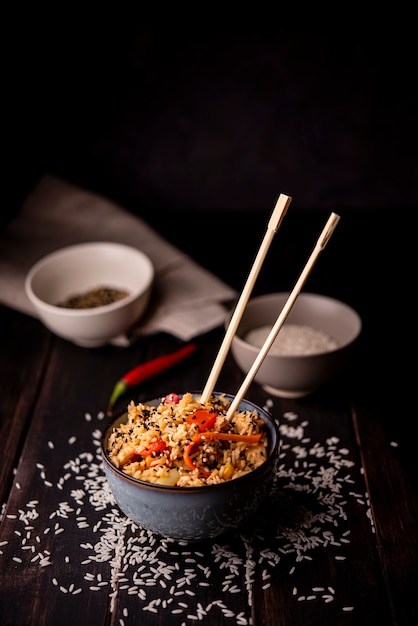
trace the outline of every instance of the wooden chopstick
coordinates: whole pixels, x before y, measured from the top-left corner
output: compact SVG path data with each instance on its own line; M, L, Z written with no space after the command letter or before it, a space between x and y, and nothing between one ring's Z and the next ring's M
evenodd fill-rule
M227 415L228 420L232 417L238 408L256 374L290 311L317 259L329 240L340 218L336 213L332 213L324 227L311 254L300 275L281 312L258 354L228 410Z
M251 293L256 280L271 242L283 219L291 202L292 198L281 193L269 221L265 235L247 280L232 316L222 343L203 391L200 402L203 404L209 401L218 378L240 320Z

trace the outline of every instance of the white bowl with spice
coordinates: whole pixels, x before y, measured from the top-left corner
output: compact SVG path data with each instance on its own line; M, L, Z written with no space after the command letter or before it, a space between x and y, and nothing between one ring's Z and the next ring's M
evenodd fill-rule
M311 293L300 293L269 349L253 380L271 394L279 397L292 398L303 397L313 392L339 375L347 364L362 327L361 319L357 312L346 303L327 296ZM243 314L231 344L231 352L239 368L247 374L268 337L289 297L289 293L269 293L250 299Z
M118 243L108 242L88 242L73 245L52 252L35 263L29 271L25 279L25 292L36 313L47 328L57 335L83 347L99 347L109 343L118 336L127 332L144 314L149 303L154 279L154 268L150 259L141 251L133 247Z

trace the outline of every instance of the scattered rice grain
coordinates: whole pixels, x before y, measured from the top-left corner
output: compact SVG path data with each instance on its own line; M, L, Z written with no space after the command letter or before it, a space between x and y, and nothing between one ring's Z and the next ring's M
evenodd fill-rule
M311 495L321 492L324 498L317 501L319 512L309 520L309 510L300 525L290 529L278 527L274 538L266 539L259 528L253 537L239 536L245 555L238 554L228 545L214 544L210 557L205 551L190 549L190 544L161 539L129 522L117 509L103 477L97 445L100 441L101 431L97 429L92 433L94 454L87 451L65 462L63 476L56 478L55 489L65 489L69 500L78 504L76 511L68 502L62 502L47 514L51 520L58 517L62 523L56 523L53 533L58 534L70 526L81 529L84 523L88 529L83 537L91 540L80 544L81 549L88 551L88 558L80 562L80 582L84 579L84 586L76 586L76 580L63 593L75 595L89 590L98 592L105 588L113 610L118 596L137 595L143 609L163 616L164 609L175 615L188 611L194 621L205 620L216 607L238 624L250 624L244 611L238 615L224 602L216 599L205 607L199 604L193 589L212 586L213 576L224 576L229 595L236 597L245 590L247 607L251 613L252 588L258 577L264 582L262 589L270 588L269 572L276 567L281 558L293 559L294 563L289 569L289 575L293 573L322 546L339 546L349 543L345 509L348 501L361 495L347 492L346 485L353 481L347 470L352 464L345 448L338 448L338 438L332 436L325 442L312 443L307 431L309 424L307 420L297 422L298 415L288 412L279 424L282 441L281 456L284 460L278 470L278 479L289 489L300 489ZM16 535L21 548L35 550L34 546L24 545L30 538L27 509L15 514L6 517L24 524L25 536L20 533ZM82 570L92 563L92 567L105 562L109 563L109 578L104 580ZM50 554L45 550L30 557L32 562L43 568L51 564ZM171 580L169 589L157 603L149 600L154 588L167 589L167 580ZM36 542L42 544L40 537L45 537L51 528L40 529L38 521L29 527L38 531ZM319 597L324 604L334 601L335 591L331 587ZM177 598L186 595L191 602L168 609ZM293 595L297 601L319 598L314 594L297 596L297 590L294 586ZM25 506L31 508L36 520L38 516L36 508L39 501L32 501ZM35 465L45 477L48 469L40 462ZM92 519L89 512L92 506L99 517ZM324 587L312 587L313 592L322 593ZM164 553L176 561L165 563ZM244 589L238 585L243 575L245 583ZM81 483L77 489L73 489L75 480ZM370 508L365 512L372 523ZM57 578L51 578L52 584L58 586ZM344 560L346 556L338 555L336 560ZM70 557L62 556L64 562L68 563ZM353 607L344 607L349 612Z

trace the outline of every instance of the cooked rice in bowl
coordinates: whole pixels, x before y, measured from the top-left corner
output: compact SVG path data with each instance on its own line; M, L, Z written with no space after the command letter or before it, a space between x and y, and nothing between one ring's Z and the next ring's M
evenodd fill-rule
M175 394L168 395L156 406L131 402L128 407L127 420L114 427L106 442L106 452L112 464L127 475L145 482L173 487L199 487L223 483L244 476L265 462L269 454L269 443L264 421L255 410L238 410L231 420L226 417L231 401L225 394L214 396L204 406L200 402L200 396L188 392L179 397Z
M208 403L200 404L202 392L186 393L180 396L170 394L164 398L153 398L142 404L130 403L128 409L110 422L104 433L101 445L103 468L116 503L125 515L140 526L165 537L187 541L199 541L213 538L228 531L235 530L250 520L270 493L278 470L280 439L278 424L266 409L244 399L231 419L225 419L234 395L214 391Z

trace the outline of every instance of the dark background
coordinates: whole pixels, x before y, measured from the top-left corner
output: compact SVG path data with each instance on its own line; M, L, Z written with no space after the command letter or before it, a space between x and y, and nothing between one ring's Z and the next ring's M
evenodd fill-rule
M67 11L15 10L5 25L8 54L4 59L5 136L6 189L8 200L3 209L3 221L18 210L24 197L39 176L48 171L105 194L140 215L155 216L155 211L188 210L192 212L237 211L271 211L280 192L293 196L292 209L415 209L418 203L417 108L416 68L417 48L412 16L405 13L377 14L366 24L365 17L354 12L302 20L303 13L287 22L278 6L279 16L260 12L228 18L202 7L200 13L170 14L163 7L158 15L148 16L137 6L130 11L115 7L90 14Z
M254 291L258 293L273 285L278 291L292 288L331 210L343 217L305 288L340 298L355 306L367 322L370 318L378 343L396 323L402 311L411 311L415 213L418 205L417 42L413 16L398 9L384 16L382 6L368 21L357 11L308 15L299 8L289 20L281 4L272 15L261 11L227 17L205 6L184 15L158 6L159 15L145 15L139 4L130 11L114 7L91 14L63 8L42 13L39 8L17 12L5 25L9 53L5 64L5 168L2 219L4 223L18 212L26 195L46 171L105 195L144 219L175 244L234 287L241 290L280 192L293 198L288 214L274 241ZM331 279L331 264L340 268L340 280Z

